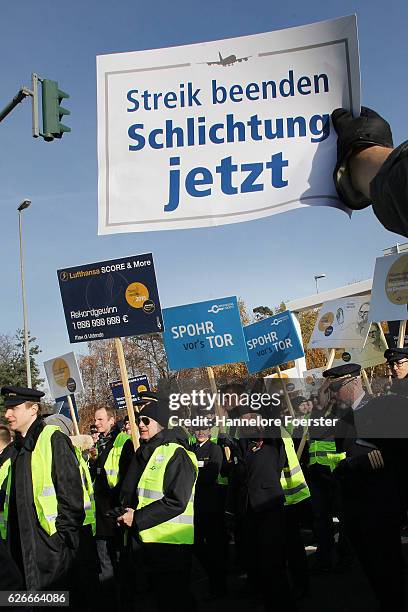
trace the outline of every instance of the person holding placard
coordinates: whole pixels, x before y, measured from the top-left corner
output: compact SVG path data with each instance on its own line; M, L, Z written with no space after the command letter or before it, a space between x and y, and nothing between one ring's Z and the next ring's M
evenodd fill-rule
M156 401L151 401L144 406L137 417L140 439L140 446L133 457L122 487L120 497L123 513L117 519L118 523L127 529L127 541L133 552L133 561L138 570L138 576L145 571L148 579L152 586L152 592L155 596L160 610L168 609L193 612L194 608L194 600L189 591L192 545L194 541L194 510L193 501L198 469L196 456L185 447L183 439L177 437L177 433L167 429L169 417L169 402L163 398Z
M332 121L338 135L337 162L334 172L334 182L340 199L352 210L360 210L372 204L374 213L385 228L408 238L408 140L394 150L391 129L387 121L374 111L366 107L362 107L360 117L353 117L351 112L343 108L336 109L332 114Z

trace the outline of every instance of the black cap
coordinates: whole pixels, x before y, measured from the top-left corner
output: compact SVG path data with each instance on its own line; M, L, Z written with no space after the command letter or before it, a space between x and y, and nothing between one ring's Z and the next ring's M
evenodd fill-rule
M96 425L91 425L90 428L90 432L91 434L98 433L98 429Z
M158 397L156 393L149 391L139 392L136 398L133 402L133 405L138 406L145 404L149 402L156 402L158 401Z
M3 386L1 389L1 395L5 396L4 402L5 406L15 406L27 402L33 402L38 403L45 394L44 392L36 390L31 388L14 386Z
M169 402L163 399L159 400L151 401L143 406L139 412L138 416L145 416L150 418L154 420L167 429L169 417Z
M391 348L387 349L384 353L384 356L388 363L390 363L406 358L408 358L408 347L404 347L406 348Z
M301 404L309 401L308 399L303 396L296 396L296 397L291 400L291 401L293 408L297 409Z
M348 364L343 364L323 371L322 376L325 378L335 379L347 376L350 377L355 377L359 376L361 371L361 367L359 364L351 363L346 363Z

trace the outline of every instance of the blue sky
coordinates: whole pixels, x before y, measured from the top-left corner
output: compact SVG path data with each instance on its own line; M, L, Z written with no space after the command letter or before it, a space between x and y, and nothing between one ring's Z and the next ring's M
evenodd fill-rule
M314 293L314 274L324 272L328 276L320 284L322 290L372 277L375 257L386 247L405 240L383 229L370 209L348 218L343 212L319 207L298 210L256 221L209 229L97 236L96 84L95 58L97 54L163 47L249 34L294 26L354 13L358 15L362 82L362 103L376 109L390 121L397 145L408 136L405 109L408 98L406 28L408 20L408 4L401 0L384 3L378 0L350 2L321 1L273 3L268 0L208 0L204 3L184 0L145 2L138 1L76 0L64 4L43 0L18 0L3 7L0 29L0 46L2 51L0 101L1 108L10 100L22 84L30 85L31 71L55 80L72 96L66 104L73 114L65 121L73 130L60 141L49 143L31 138L31 104L26 100L0 126L1 157L0 172L0 273L2 293L0 304L0 333L13 332L22 325L18 242L17 205L27 196L33 204L24 214L24 227L29 326L41 345L44 360L69 351L86 352L86 344L69 345L56 275L56 269L152 251L154 255L162 307L231 295L242 296L249 307L275 304Z

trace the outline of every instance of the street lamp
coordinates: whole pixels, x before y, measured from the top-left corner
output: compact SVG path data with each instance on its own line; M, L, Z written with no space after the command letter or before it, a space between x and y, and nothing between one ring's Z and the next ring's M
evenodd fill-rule
M316 293L318 293L319 292L318 287L318 280L326 277L326 274L320 274L318 275L314 275L314 277L316 285Z
M22 292L23 309L24 331L24 341L26 365L27 387L31 388L32 384L29 348L28 327L27 312L27 308L25 292L24 264L23 257L22 228L22 211L29 207L31 203L31 200L25 198L18 207L19 229L20 257L21 284Z

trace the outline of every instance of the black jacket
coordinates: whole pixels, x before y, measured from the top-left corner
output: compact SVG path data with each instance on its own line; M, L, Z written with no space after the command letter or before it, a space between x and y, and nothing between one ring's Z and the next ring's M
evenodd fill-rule
M107 437L102 440L105 444L97 443L98 455L96 460L90 460L89 464L91 476L94 483L94 492L96 508L96 538L101 538L112 537L118 534L118 530L115 519L106 517L106 513L119 505L119 494L121 487L134 453L133 441L129 440L123 446L119 462L119 471L118 482L115 487L110 488L108 483L104 465L113 446L115 440L120 431L118 427L114 426Z
M217 480L223 464L223 451L220 446L208 440L200 446L198 442L194 445L193 450L197 458L199 467L195 492L194 509L195 513L207 513L222 512L224 508L224 498L222 489L225 485L218 484Z
M164 476L163 497L159 500L153 502L135 512L132 530L134 534L162 523L179 515L184 511L190 498L196 475L195 467L185 451L177 449L167 465ZM137 489L140 478L151 456L156 448L161 445L172 442L184 445L185 439L177 438L171 430L164 430L147 442L141 441L141 445L134 455L131 462L127 475L124 480L120 496L121 504L136 509L138 502Z
M408 459L408 444L406 438L386 437L388 426L392 435L394 427L392 411L402 407L404 413L401 420L401 426L396 430L406 431L406 399L393 396L382 396L369 399L365 396L363 406L356 411L351 411L344 423L348 422L348 427L343 430L347 436L342 439L336 439L337 450L347 452L348 471L339 472L344 511L349 518L364 513L398 517L403 505L405 482L405 469ZM366 455L375 449L380 450L385 466L374 470Z
M389 230L398 234L408 237L408 208L407 204L408 198L408 141L406 141L394 150L385 162L377 175L372 181L370 185L370 195L374 212L382 224Z
M51 437L52 453L52 478L58 501L58 515L56 519L57 532L50 536L43 530L38 521L33 498L31 467L31 456L44 425L42 418L36 418L24 438L17 434L15 439L16 455L12 463L10 501L8 524L7 542L12 556L24 577L26 590L50 590L56 588L70 590L69 576L80 541L80 536L85 515L83 505L83 491L78 463L71 443L68 437L57 430Z
M238 514L244 514L249 510L256 512L268 511L284 505L284 494L280 482L280 477L286 458L282 440L278 438L252 439L241 438L238 442L234 457L234 467L231 477L231 485L234 490L235 510Z
M0 468L7 459L10 459L14 457L16 453L13 442L10 443L10 444L3 449L0 453Z

